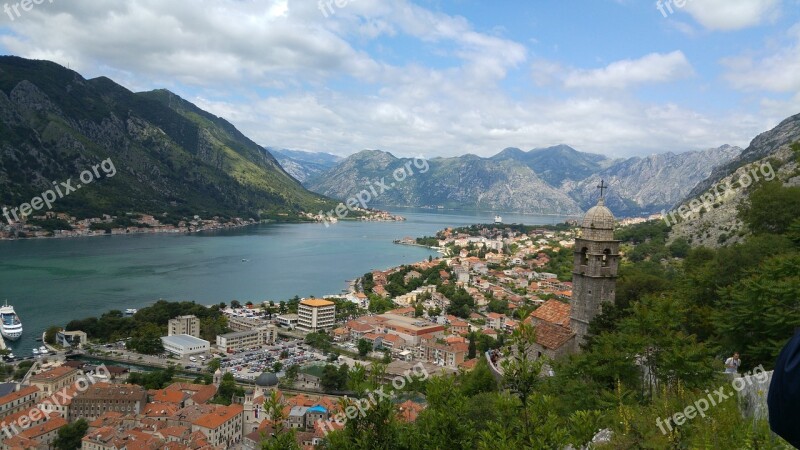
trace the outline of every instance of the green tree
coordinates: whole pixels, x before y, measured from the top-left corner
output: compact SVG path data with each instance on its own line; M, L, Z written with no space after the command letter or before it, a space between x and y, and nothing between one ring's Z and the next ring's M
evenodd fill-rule
M285 371L284 382L289 386L293 386L296 381L299 375L299 365L289 365Z
M86 434L89 428L88 422L84 419L80 419L72 423L66 425L59 430L56 439L52 442L55 449L62 450L76 450L81 448L83 438Z
M240 397L244 397L244 389L236 385L235 379L231 373L229 372L224 374L216 395L212 401L214 403L224 405L231 405L234 396Z
M743 355L743 368L750 368L762 364L768 367L773 364L786 341L793 335L795 329L800 326L800 315L786 313L800 309L800 254L792 253L771 258L767 260L747 277L725 289L719 308L714 313L714 322L719 331L726 352L738 351Z
M360 339L357 344L359 355L362 359L366 357L369 352L372 351L372 345L368 340L364 339Z
M751 231L756 234L767 233L781 234L786 232L790 226L800 215L800 187L784 187L780 181L776 180L762 184L750 194L748 201L739 207L739 216L748 226Z
M476 343L475 334L476 333L472 332L469 335L468 355L467 358L470 359L474 359L476 356L477 347Z
M44 340L47 344L53 345L56 344L56 339L57 333L61 331L62 328L57 326L51 326L46 330Z

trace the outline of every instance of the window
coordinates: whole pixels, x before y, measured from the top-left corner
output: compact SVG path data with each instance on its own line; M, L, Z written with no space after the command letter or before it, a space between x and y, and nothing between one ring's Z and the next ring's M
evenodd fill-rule
M581 265L588 265L588 250L585 246L581 251Z
M611 258L610 259L611 253L610 249L606 249L603 251L602 262L602 267L609 267L610 262Z

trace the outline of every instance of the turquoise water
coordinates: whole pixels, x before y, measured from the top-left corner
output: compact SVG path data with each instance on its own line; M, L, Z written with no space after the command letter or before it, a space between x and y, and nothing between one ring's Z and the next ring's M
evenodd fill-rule
M6 299L14 305L24 324L23 338L9 345L18 356L29 355L32 347L42 345L34 341L50 325L65 325L69 320L99 315L111 309L141 308L161 299L174 300L191 300L204 304L238 301L286 300L294 296L319 296L338 293L347 287L347 282L373 269L382 269L423 260L434 253L428 249L393 244L393 239L431 235L445 227L492 222L493 214L409 209L392 211L404 215L409 221L387 223L341 222L328 228L321 224L283 224L261 225L235 230L187 235L147 235L13 241L0 241L0 302ZM505 223L550 224L564 220L556 217L504 215Z

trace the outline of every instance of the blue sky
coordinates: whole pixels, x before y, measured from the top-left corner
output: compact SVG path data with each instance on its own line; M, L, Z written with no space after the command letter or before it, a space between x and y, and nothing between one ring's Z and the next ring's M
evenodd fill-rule
M15 14L12 0L0 15L0 53L61 62L89 78L104 75L135 91L167 88L231 122L258 143L269 146L347 154L377 148L405 156L448 156L472 153L487 157L509 146L527 149L565 143L584 151L620 156L696 150L727 144L746 146L752 138L800 110L800 0L686 0L686 4L627 0L496 1L460 0L338 0L341 7L329 0L48 0Z

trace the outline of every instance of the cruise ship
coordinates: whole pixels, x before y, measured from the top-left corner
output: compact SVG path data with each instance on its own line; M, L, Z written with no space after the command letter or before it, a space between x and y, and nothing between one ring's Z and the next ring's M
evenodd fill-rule
M496 215L494 219L494 223L497 224L502 224L503 222L503 220L501 216L500 215Z
M7 300L4 305L0 309L0 334L7 339L15 341L21 337L23 330L21 321L15 312L14 307L9 305L8 305Z

